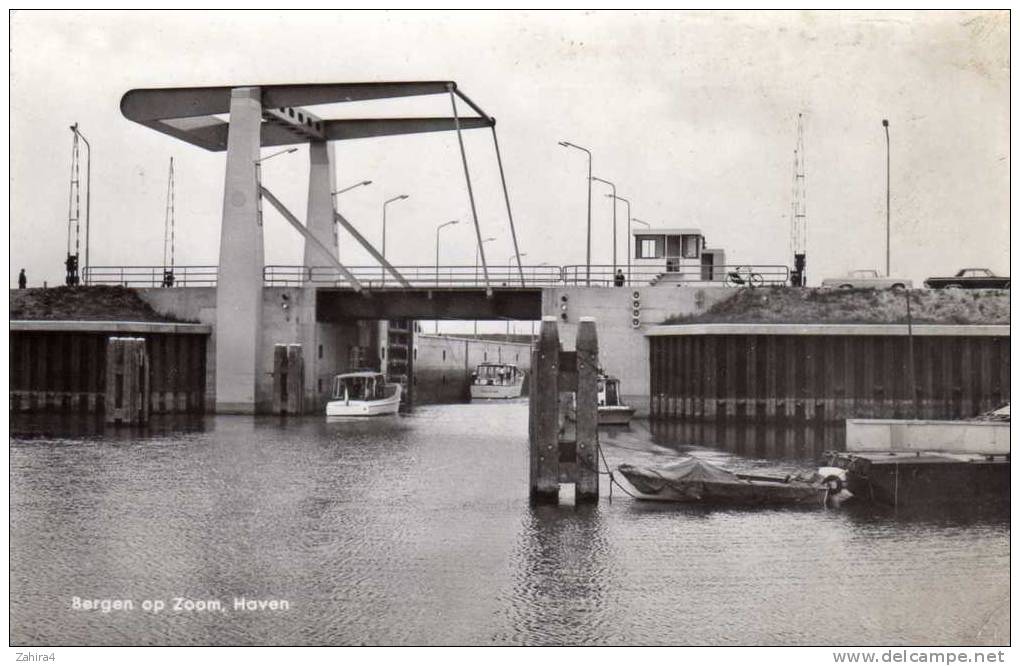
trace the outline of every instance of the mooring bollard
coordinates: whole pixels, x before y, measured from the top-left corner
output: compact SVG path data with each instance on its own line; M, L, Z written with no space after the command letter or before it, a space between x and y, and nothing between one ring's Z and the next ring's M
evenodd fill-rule
M143 338L132 338L110 337L107 341L106 364L105 423L139 424L148 422L149 410L149 367L145 341Z
M599 492L598 457L598 343L595 321L592 317L581 317L576 342L576 364L577 382L575 402L576 426L576 455L575 493L577 501L597 501Z
M537 351L533 353L529 411L530 465L530 496L533 501L554 503L558 500L560 483L574 483L576 502L597 502L599 492L598 471L597 389L598 374L598 343L594 318L582 318L578 331L576 352L561 350L556 317L543 317Z
M303 357L302 344L276 344L274 348L273 393L273 404L272 408L274 414L303 414Z
M558 441L559 425L559 366L560 346L558 329L555 316L543 317L538 344L532 369L534 389L531 396L532 434L530 445L530 497L537 501L557 501L559 489Z

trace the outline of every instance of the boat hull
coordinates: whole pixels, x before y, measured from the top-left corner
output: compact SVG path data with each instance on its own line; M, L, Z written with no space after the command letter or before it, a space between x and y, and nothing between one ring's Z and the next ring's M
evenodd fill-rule
M824 486L796 480L750 480L729 473L729 479L718 473L715 478L671 478L652 469L621 464L619 471L637 492L634 496L641 500L745 506L815 504L822 506L825 501L828 489Z
M384 399L371 401L349 400L333 400L326 404L326 416L361 417L378 416L395 414L399 411L401 391L398 385L394 395Z
M633 407L625 406L598 406L598 425L626 425L630 423L635 411Z
M508 399L518 398L522 396L523 383L511 385L490 385L472 384L470 388L471 400Z

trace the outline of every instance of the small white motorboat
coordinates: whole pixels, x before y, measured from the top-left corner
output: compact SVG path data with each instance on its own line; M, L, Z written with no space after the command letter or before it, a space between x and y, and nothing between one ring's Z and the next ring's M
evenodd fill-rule
M387 383L384 374L372 371L362 371L336 375L334 379L332 396L326 407L326 416L371 416L395 414L399 411L402 387L398 384Z
M621 403L619 388L620 382L617 378L604 375L600 375L598 379L598 425L628 425L636 409Z
M509 399L521 397L525 373L514 364L494 363L484 363L477 366L472 376L470 394L472 399Z

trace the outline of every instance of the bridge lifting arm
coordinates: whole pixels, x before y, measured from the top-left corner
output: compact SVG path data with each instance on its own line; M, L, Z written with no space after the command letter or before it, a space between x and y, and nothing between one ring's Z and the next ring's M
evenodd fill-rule
M264 196L293 227L299 231L307 240L317 246L324 255L329 258L334 265L345 277L349 281L356 292L362 292L363 288L361 283L346 267L333 257L329 250L316 238L309 231L269 190L260 185L259 187L260 195Z
M411 288L410 284L398 270L394 267L357 231L355 227L338 212L334 211L334 218L387 270L395 277L402 287L407 288Z

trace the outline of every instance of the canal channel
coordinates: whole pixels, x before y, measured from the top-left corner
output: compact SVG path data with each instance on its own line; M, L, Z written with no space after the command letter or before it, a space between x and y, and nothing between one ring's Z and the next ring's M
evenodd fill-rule
M366 644L635 644L724 645L1001 644L1009 641L1009 516L903 514L869 507L739 510L640 503L603 483L598 505L533 507L528 504L527 403L428 405L405 415L368 421L328 421L322 417L156 416L146 429L104 427L93 415L11 415L11 639L13 644L258 644L339 645ZM631 426L601 433L609 464L664 462L680 454L694 454L737 470L793 471L813 467L818 452L813 436L733 427L658 425L636 420ZM104 612L74 609L74 598L134 600L136 610ZM235 611L234 599L286 600L287 610ZM172 611L173 598L222 602L222 612ZM141 610L142 600L165 599L170 607L158 614Z

